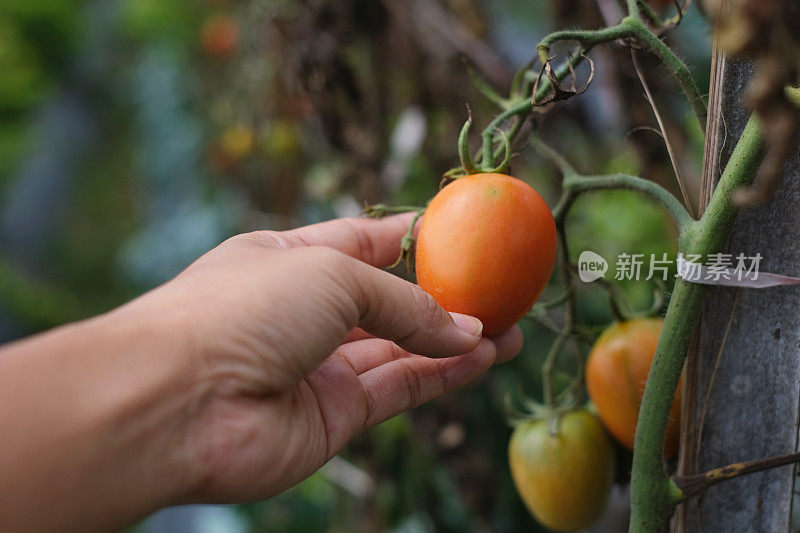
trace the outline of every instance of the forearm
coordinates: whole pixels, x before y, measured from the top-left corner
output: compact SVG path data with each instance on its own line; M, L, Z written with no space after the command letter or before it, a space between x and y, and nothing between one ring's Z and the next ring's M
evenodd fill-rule
M0 482L0 530L80 529L110 529L124 525L160 506L174 502L188 485L182 427L191 408L190 385L192 378L185 343L175 332L169 316L153 320L142 306L135 303L110 314L62 328L0 349Z

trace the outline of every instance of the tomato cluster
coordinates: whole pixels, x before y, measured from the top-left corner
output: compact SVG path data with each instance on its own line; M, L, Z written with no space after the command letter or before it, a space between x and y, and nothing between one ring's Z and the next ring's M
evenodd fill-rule
M499 173L482 173L463 176L440 191L427 207L417 240L416 267L418 283L447 310L476 316L483 322L485 335L501 333L523 317L539 297L553 272L557 252L557 232L551 211L538 193L523 181ZM566 410L550 405L516 427L509 445L509 462L515 485L529 511L544 525L556 531L579 531L594 522L604 511L614 478L614 448L606 429L625 447L632 449L644 387L664 322L656 318L632 320L613 324L600 335L589 356L586 371L586 386L600 419L585 409ZM671 457L677 450L680 415L680 396L674 402L667 431L666 454Z

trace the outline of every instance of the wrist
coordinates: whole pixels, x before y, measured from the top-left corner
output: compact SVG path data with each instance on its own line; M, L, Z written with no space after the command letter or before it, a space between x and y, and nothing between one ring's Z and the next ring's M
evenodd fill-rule
M179 317L147 312L147 306L135 302L116 311L16 343L4 349L0 361L0 425L7 428L7 436L0 444L0 510L0 526L24 525L33 529L76 528L89 524L100 529L115 529L163 506L178 502L191 484L183 429L192 407L193 373L186 337L176 332Z
M156 292L95 319L88 326L113 337L112 342L119 347L117 372L129 385L117 391L111 403L115 406L108 418L109 424L117 434L126 434L131 438L127 444L136 455L138 491L147 493L151 496L146 503L150 511L169 505L184 503L185 495L194 490L196 469L191 456L191 444L188 440L191 422L201 402L201 377L198 353L193 344L192 327L185 313L168 302L149 302L161 295Z

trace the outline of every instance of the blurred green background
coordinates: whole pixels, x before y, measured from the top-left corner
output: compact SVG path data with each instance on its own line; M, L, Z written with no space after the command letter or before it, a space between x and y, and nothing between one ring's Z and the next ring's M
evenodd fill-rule
M560 0L525 2L513 0L255 0L3 0L0 4L0 342L4 342L108 310L171 278L197 257L230 235L259 228L284 229L335 217L358 215L364 203L423 204L437 191L442 172L457 164L455 140L470 104L478 124L485 125L495 112L468 79L468 65L504 92L516 67L533 55L537 41L550 30L565 27L597 27L620 11L617 0ZM136 527L143 531L499 531L537 531L537 527L513 489L505 456L509 434L502 401L507 393L541 396L539 368L552 337L546 328L525 322L526 344L523 354L466 389L387 422L358 438L330 465L295 488L269 501L233 507L197 507L162 513ZM656 126L625 47L613 46L593 50L596 76L590 91L535 118L536 132L586 173L621 171L639 174L678 191L661 137L648 129ZM568 221L572 254L591 248L614 264L618 253L674 253L674 229L662 210L631 193L597 193L580 199ZM640 57L695 200L703 143L675 84L645 53ZM704 91L710 59L707 24L696 12L668 39L692 66ZM559 192L557 170L525 145L526 133L515 146L514 174L532 183L552 205ZM605 291L582 287L579 314L586 324L603 325L613 320ZM633 307L647 309L654 287L644 281L622 284ZM626 518L622 488L611 515L596 531L615 531ZM620 484L626 483L628 457L621 451Z

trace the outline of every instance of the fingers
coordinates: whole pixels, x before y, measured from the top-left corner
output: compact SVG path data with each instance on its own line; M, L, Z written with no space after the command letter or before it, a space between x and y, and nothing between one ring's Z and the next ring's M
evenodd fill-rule
M523 345L523 336L521 328L516 324L501 334L491 337L497 349L497 364L508 361L520 353Z
M340 357L347 361L349 365L357 375L392 361L403 358L414 356L409 351L404 350L391 341L373 338L372 339L360 340L343 345L332 355Z
M357 327L350 331L342 342L342 344L350 343L361 340L374 338L374 337L362 329Z
M379 366L401 359L420 356L411 353L401 348L392 342L383 339L370 338L356 340L342 345L333 355L344 358L357 375L362 374ZM496 348L496 363L508 361L517 355L522 347L522 333L520 328L516 325L507 331L491 338Z
M388 273L356 261L350 260L338 268L338 280L357 307L359 316L357 326L376 337L393 341L402 348L412 353L429 356L451 356L465 353L475 349L482 334L482 325L478 319L466 315L450 314L443 310L434 298L415 285Z
M313 246L324 246L333 248L373 266L381 267L392 264L397 258L400 251L400 243L414 217L414 212L377 219L344 218L307 226L276 234L290 247Z
M327 399L319 405L328 430L329 455L334 453L358 432L464 385L475 379L496 363L508 360L517 354L521 346L521 332L517 326L491 340L486 338L470 353L446 359L433 359L409 353L389 341L376 338L356 341L343 346L310 375L307 381L318 397Z
M401 358L379 366L362 374L359 378L366 397L367 407L366 427L371 427L403 412L467 384L487 371L497 360L497 352L494 343L488 339L482 339L477 347L469 353L446 359L434 359L422 357Z

